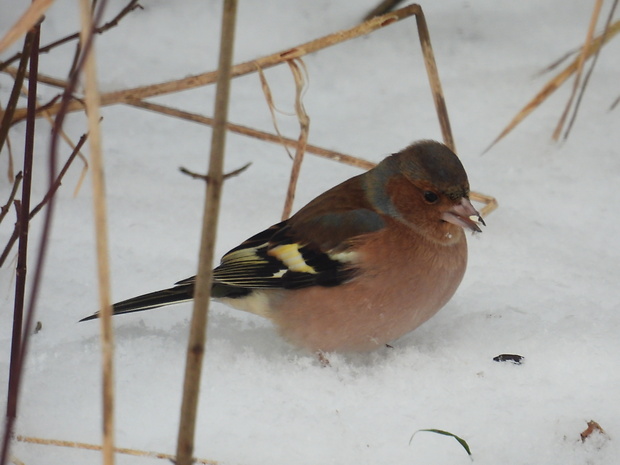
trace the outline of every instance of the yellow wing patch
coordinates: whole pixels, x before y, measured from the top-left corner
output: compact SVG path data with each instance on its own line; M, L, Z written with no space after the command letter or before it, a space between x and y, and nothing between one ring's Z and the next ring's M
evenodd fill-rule
M269 255L273 256L282 262L290 271L316 274L317 272L315 269L306 263L299 249L299 244L284 244L273 248L268 251Z

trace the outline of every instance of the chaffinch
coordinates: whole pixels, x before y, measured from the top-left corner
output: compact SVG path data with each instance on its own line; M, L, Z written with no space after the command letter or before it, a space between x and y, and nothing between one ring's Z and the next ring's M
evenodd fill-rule
M251 237L224 255L219 266L214 269L212 297L233 307L265 317L273 322L282 336L295 345L314 351L362 351L371 350L403 336L425 322L448 302L461 282L467 264L467 246L464 230L481 231L477 223L485 223L469 201L469 185L466 173L458 157L443 144L433 141L420 141L385 159L375 167L334 187L317 197L291 217ZM174 287L126 300L113 305L114 315L156 308L193 299L194 277L177 282ZM97 318L97 313L80 321Z

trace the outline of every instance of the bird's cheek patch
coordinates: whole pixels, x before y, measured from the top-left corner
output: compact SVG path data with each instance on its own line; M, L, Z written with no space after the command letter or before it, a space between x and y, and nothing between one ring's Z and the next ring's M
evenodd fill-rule
M302 255L299 249L299 244L284 244L273 248L267 252L270 255L281 261L290 271L316 274L317 272L314 268L307 264Z
M408 180L401 176L390 180L386 186L386 190L391 201L394 209L397 213L394 217L401 218L405 215L419 214L419 207L422 201L422 192L417 188Z

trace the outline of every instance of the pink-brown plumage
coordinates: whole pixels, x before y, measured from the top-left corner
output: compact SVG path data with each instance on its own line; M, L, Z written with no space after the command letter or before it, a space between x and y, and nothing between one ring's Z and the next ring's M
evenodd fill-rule
M426 321L445 305L455 292L464 275L467 259L467 247L464 233L460 228L455 233L454 242L446 245L427 240L405 226L397 223L377 234L359 240L356 251L359 255L359 277L337 287L312 287L296 290L269 291L275 293L272 310L267 315L277 326L281 335L294 344L315 351L363 351L375 349L408 333ZM390 246L408 241L413 246L403 249Z
M454 153L442 144L423 140L386 159L370 171L350 179L321 194L289 219L277 224L250 238L226 254L214 272L212 296L233 307L260 315L271 320L284 338L296 345L312 351L360 351L371 350L396 339L413 330L430 318L450 300L462 280L467 265L467 244L464 230L481 231L471 216L484 223L469 201L469 183L462 165ZM194 291L194 278L179 281L175 287L126 300L114 305L114 313L125 313L155 308L191 299Z

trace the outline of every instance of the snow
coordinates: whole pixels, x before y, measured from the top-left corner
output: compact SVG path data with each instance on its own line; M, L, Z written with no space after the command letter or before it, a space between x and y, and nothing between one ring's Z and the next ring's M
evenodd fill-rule
M280 339L267 320L212 304L197 427L196 456L230 464L400 463L467 464L471 459L453 438L422 432L409 441L416 430L434 428L451 432L468 441L476 464L613 464L620 456L620 361L620 307L618 296L620 248L617 244L620 161L619 110L607 111L618 92L618 38L603 49L570 139L558 144L549 139L568 97L568 82L507 137L483 156L484 149L551 75L532 76L584 40L592 2L515 2L444 0L424 4L457 147L474 190L495 196L501 207L486 218L484 233L469 238L470 260L466 277L452 301L433 319L389 348L358 355L330 354L330 368ZM195 273L204 185L177 172L179 166L206 171L210 128L125 106L102 109L114 300L165 287ZM101 421L98 324L75 322L97 309L90 181L73 197L81 166L74 164L59 191L53 233L37 315L43 329L32 338L16 430L19 435L100 443ZM413 17L371 34L304 58L311 82L304 102L311 119L310 143L376 161L418 139L441 138L423 66ZM175 453L190 304L116 318L116 440L119 447ZM201 73L216 67L221 2L151 0L97 40L101 91L117 90ZM230 171L252 161L249 171L226 182L217 246L219 256L254 233L279 220L291 163L282 146L228 133L226 168ZM354 25L378 0L294 2L275 0L268 2L240 1L234 62L256 58ZM274 132L257 75L233 80L230 121ZM295 208L360 170L307 154L300 180ZM11 453L28 465L75 464L100 460L97 453L16 442ZM0 271L0 399L6 398L14 274L8 265ZM78 16L74 2L57 0L43 24L43 43L77 30ZM213 86L154 99L158 103L212 115ZM294 89L288 66L265 71L278 106L291 111ZM48 124L40 120L33 199L44 195ZM70 45L41 58L41 72L63 78L74 51ZM83 115L71 115L66 130L76 141L85 129ZM280 116L279 123L285 135L296 138L297 120ZM606 432L581 441L588 420L596 420ZM503 352L525 356L522 365L492 361ZM11 132L18 158L25 126L19 123ZM147 464L155 460L118 455L119 464ZM9 217L0 227L0 243L5 243L13 224ZM19 12L2 14L0 29L5 32ZM121 0L110 1L109 18L125 4ZM2 77L0 95L5 103L10 81ZM33 223L32 243L37 244L41 218ZM40 88L42 101L56 94L56 89ZM6 199L11 186L5 180L0 187L0 198Z

